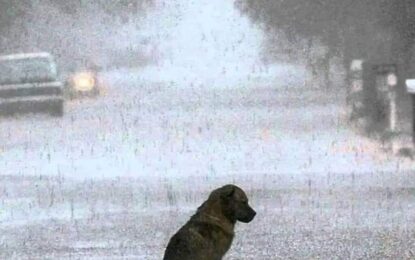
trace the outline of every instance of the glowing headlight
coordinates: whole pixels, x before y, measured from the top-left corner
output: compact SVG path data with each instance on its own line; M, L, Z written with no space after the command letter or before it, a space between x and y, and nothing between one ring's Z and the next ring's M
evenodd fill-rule
M94 74L88 73L78 73L80 74L76 74L73 78L73 83L75 90L80 91L90 91L94 88L95 84L95 79L93 75Z

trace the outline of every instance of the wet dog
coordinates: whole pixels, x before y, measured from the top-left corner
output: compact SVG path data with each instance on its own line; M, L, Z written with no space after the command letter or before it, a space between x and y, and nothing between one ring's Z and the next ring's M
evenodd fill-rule
M248 223L254 219L256 212L248 205L248 199L244 191L240 188L234 185L226 185L213 191L207 200L198 208L196 213L189 220L170 240L165 251L164 260L221 260L230 247L234 236L234 227L237 221Z

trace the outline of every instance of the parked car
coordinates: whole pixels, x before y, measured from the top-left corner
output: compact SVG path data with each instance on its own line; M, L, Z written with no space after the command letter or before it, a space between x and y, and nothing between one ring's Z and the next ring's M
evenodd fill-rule
M23 53L10 55L0 56L0 114L7 115L23 112L29 112L46 111L55 116L63 116L64 110L63 84L58 78L58 74L56 64L52 55L48 53Z

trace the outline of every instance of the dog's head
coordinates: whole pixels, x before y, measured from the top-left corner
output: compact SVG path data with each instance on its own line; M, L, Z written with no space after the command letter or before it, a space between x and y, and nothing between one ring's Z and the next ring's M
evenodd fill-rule
M219 196L221 203L222 211L227 218L233 222L240 221L246 223L252 221L256 214L255 210L252 209L248 203L248 199L244 191L240 188L234 185L226 185L216 190Z

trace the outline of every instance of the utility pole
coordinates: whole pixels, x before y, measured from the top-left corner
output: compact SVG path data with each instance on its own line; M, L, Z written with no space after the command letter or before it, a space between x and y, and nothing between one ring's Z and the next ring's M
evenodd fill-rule
M411 95L412 101L412 140L415 146L415 79L407 79L406 82L406 88L407 92Z
M392 134L396 132L397 127L397 109L396 92L395 87L397 86L398 82L396 72L390 72L387 76L387 82L389 89L389 129Z

